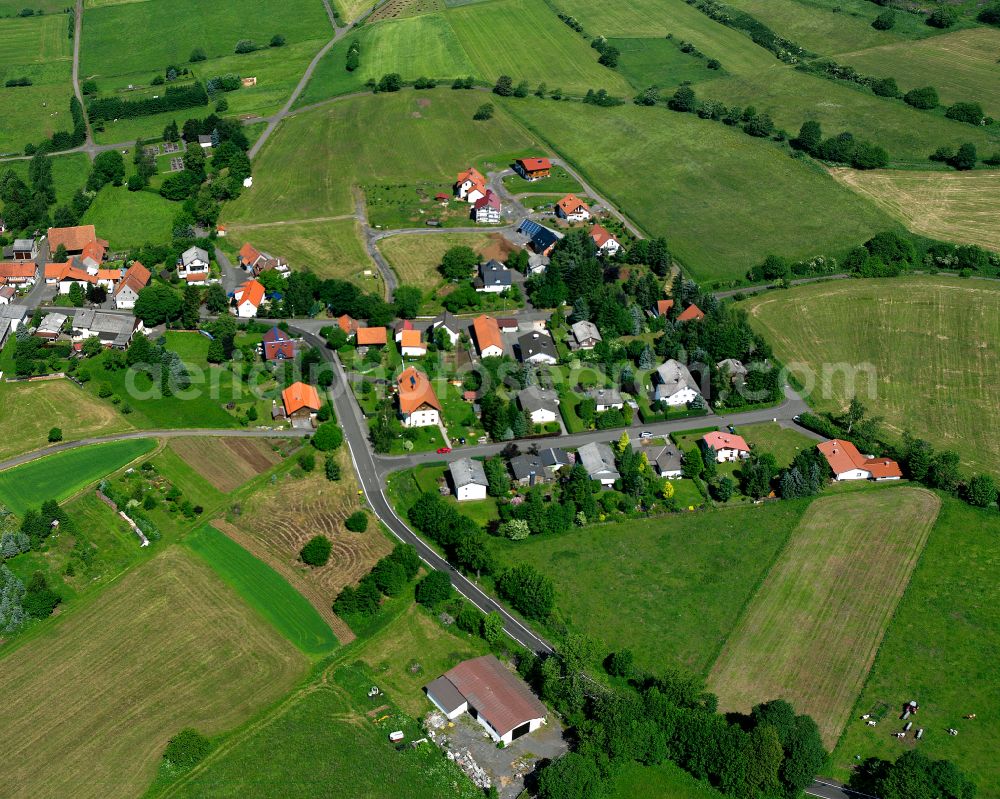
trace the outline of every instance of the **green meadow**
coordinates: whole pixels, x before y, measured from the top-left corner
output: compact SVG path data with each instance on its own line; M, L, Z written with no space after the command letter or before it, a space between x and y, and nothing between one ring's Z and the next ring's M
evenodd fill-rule
M53 454L0 473L0 501L18 515L50 499L63 500L155 448L155 441L148 439L131 439L82 447Z
M205 560L225 582L237 591L246 603L255 609L287 638L306 654L316 656L326 654L338 645L331 629L304 597L290 586L288 582L269 566L256 558L236 543L209 525L205 525L184 542Z
M132 192L125 187L116 187L108 185L99 192L81 220L81 224L93 224L101 236L108 240L113 249L123 249L138 247L147 242L161 242L170 240L173 227L173 219L180 206L162 198L159 194L147 190Z
M264 146L255 163L255 186L224 208L224 221L254 223L284 220L303 220L354 213L351 185L384 182L400 184L422 181L439 181L447 187L461 169L496 154L522 150L532 145L532 138L502 113L485 122L472 122L472 115L485 98L480 93L446 90L423 93L411 91L353 98L288 118Z
M865 240L878 230L899 227L887 215L849 190L837 185L825 172L806 161L793 159L773 144L753 138L721 124L660 108L643 108L631 105L610 109L529 99L505 102L503 106L580 170L603 194L650 235L666 235L672 251L697 279L710 281L742 278L748 268L773 252L796 260L822 254L837 254Z

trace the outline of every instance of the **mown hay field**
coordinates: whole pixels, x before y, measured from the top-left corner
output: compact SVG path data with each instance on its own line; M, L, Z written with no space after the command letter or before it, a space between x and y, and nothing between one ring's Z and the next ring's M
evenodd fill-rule
M827 748L834 746L862 687L897 604L906 586L939 510L940 498L925 489L895 487L820 498L812 503L726 643L710 673L709 688L718 695L722 709L748 713L754 704L781 697L815 719Z
M642 108L632 105L611 109L530 99L506 102L502 105L577 167L594 187L651 235L666 235L672 253L702 281L742 279L748 269L772 252L796 259L838 253L869 238L874 232L899 225L877 207L840 186L808 162L792 159L774 146L717 123L659 108ZM651 190L636 190L635 175L642 175Z
M388 237L379 241L378 247L387 260L402 283L419 287L425 291L444 282L438 268L444 255L450 248L458 246L467 246L480 253L490 247L500 235L485 233L444 233L433 236L412 236L404 235Z
M224 493L229 493L282 461L281 455L271 447L274 442L258 438L221 438L191 437L171 439L168 447L183 459L202 477L214 487Z
M369 270L376 275L376 268L363 247L357 221L353 219L327 219L321 218L312 221L255 227L231 225L227 238L237 248L247 241L259 249L287 258L293 270L310 270L321 278L332 278L352 281L369 291L381 293L374 277L364 277L364 271Z
M881 170L867 172L843 168L830 170L835 179L870 199L913 231L935 239L964 244L974 244L1000 252L1000 226L997 221L1000 210L1000 171L924 172Z
M84 607L52 623L49 628L2 659L0 688L5 699L0 714L0 744L9 757L0 774L0 794L6 797L102 799L139 796L154 776L166 741L186 725L214 735L239 724L289 690L305 671L307 660L196 557L179 548L171 548L126 575Z
M323 655L335 648L337 641L330 627L305 598L298 592L275 570L230 538L210 525L205 525L184 541L186 545L203 558L223 580L239 593L242 598L291 642L308 655Z
M896 611L850 721L831 759L831 775L846 781L856 764L856 754L893 759L902 751L917 748L931 759L948 758L976 780L980 799L1000 798L1000 762L996 757L996 741L1000 735L1000 607L994 598L1000 575L997 542L1000 538L1000 517L995 510L974 509L956 498L945 497L938 517L907 590ZM918 744L911 734L901 741L889 736L884 724L868 728L860 717L888 705L887 721L894 719L900 705L914 698L921 704L913 728L925 727L925 734ZM948 728L959 729L959 736L947 735ZM978 716L973 720L963 718L972 712Z
M903 42L837 55L837 61L854 67L862 73L893 76L902 91L932 84L938 91L943 105L961 101L978 101L986 113L995 117L1000 116L1000 68L996 62L1000 48L1000 29L988 26L967 29L928 38L918 42Z
M484 99L480 93L448 90L423 94L409 91L348 99L328 107L298 114L286 120L265 145L256 161L254 186L224 208L224 221L230 223L310 219L354 213L352 186L379 182L454 181L454 175L471 164L497 154L524 150L534 143L527 133L502 114L473 125L471 117Z
M59 379L24 383L0 383L0 416L4 421L4 434L0 442L0 459L48 446L48 434L52 427L60 427L64 440L68 441L111 432L124 432L134 429L130 422L109 403L84 392L68 380Z
M861 280L811 285L753 298L745 304L753 324L769 341L784 364L802 364L794 373L809 384L807 393L810 404L820 411L843 411L855 394L868 406L870 414L882 417L885 429L900 438L905 429L941 447L955 449L969 469L997 474L1000 468L1000 417L997 412L996 376L1000 370L1000 289L992 282L954 278L913 276L898 280Z

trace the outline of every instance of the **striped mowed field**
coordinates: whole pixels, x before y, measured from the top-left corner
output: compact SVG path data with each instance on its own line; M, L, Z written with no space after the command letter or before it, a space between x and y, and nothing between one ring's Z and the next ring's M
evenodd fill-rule
M813 502L724 647L709 675L709 688L718 695L721 709L748 712L754 704L780 697L791 702L798 712L810 714L817 722L826 748L834 747L867 676L893 613L920 555L940 508L940 498L925 489L904 486L826 496Z
M0 745L9 757L0 774L0 796L37 799L138 797L154 777L167 739L189 725L210 736L231 729L290 690L307 669L307 658L257 613L196 556L174 546L134 570L96 596L0 660Z

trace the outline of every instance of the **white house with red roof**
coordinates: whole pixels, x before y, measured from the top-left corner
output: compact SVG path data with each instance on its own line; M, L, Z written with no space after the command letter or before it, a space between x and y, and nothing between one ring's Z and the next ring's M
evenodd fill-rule
M246 318L256 317L258 309L264 298L265 290L264 286L256 280L249 280L241 285L234 293L237 317Z
M480 224L499 224L501 220L501 202L499 196L490 189L486 189L485 194L473 203L472 215L475 221Z
M897 462L887 457L871 457L862 455L850 441L836 439L820 443L817 448L827 461L837 481L870 479L875 481L898 480L902 478L902 472Z
M530 157L528 158L517 159L514 163L514 170L524 179L530 181L534 181L551 176L551 163L549 159L544 157Z
M615 256L621 249L621 245L614 235L602 226L596 223L590 230L590 235L595 244L600 255Z
M458 174L454 186L454 190L457 197L470 203L474 203L486 195L486 179L480 172L473 167L469 168Z
M706 450L714 450L716 463L733 462L750 457L750 448L746 441L739 435L714 431L704 435L700 442Z
M591 212L588 205L573 194L568 194L557 202L555 210L558 217L571 222L583 222L591 219Z

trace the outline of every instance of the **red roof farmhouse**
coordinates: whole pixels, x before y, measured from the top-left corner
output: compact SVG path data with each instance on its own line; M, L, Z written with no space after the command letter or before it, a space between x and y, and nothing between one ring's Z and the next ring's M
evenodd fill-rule
M544 178L549 177L551 173L551 163L549 159L544 157L532 157L528 158L517 159L514 164L514 169L520 176L526 180L532 181Z

